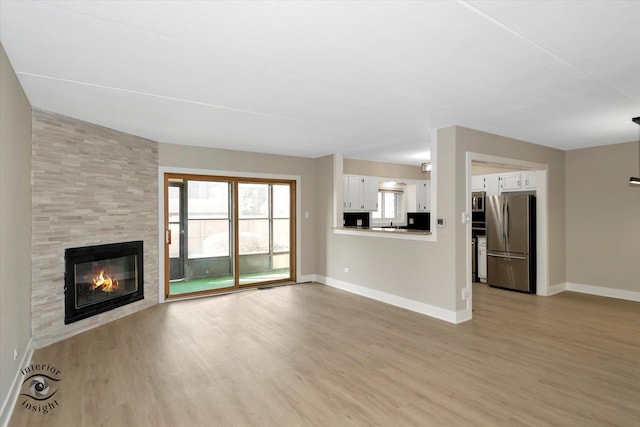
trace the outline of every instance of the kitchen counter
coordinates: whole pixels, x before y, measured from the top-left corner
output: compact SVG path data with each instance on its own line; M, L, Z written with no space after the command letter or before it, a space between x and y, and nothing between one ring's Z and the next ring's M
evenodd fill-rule
M376 237L387 237L411 240L431 240L431 231L425 230L412 230L404 228L371 227L337 227L333 229L334 233L339 234L362 235Z

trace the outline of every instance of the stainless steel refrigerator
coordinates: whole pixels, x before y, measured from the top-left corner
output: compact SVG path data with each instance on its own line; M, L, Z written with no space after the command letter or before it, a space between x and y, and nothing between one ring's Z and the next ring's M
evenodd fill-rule
M486 205L487 257L487 283L491 286L535 294L536 280L536 195L528 194L512 194L514 195L490 196Z

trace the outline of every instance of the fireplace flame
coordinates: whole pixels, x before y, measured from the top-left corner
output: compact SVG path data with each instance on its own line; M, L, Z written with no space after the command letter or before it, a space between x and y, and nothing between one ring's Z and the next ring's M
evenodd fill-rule
M93 278L93 285L92 289L98 289L104 292L113 292L117 290L119 286L118 281L111 278L108 274L106 275L104 274L104 270L101 270L99 275Z

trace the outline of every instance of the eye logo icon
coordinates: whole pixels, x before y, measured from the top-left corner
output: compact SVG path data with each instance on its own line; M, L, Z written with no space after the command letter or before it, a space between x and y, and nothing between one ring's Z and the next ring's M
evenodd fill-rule
M58 381L49 377L39 376L32 377L29 387L30 397L31 397L37 400L44 400L49 398L53 396L57 391L57 390L50 392L50 386L48 380Z
M61 371L50 365L34 364L20 371L25 377L22 383L22 392L19 396L25 396L20 405L24 408L30 411L46 414L59 406L59 401L53 398L58 391L58 382L62 380L59 378Z

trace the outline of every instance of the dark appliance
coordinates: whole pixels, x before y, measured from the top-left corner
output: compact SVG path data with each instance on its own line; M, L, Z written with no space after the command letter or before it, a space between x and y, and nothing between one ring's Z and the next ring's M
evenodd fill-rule
M483 191L481 192L473 192L472 195L472 212L485 212L485 198L486 193Z
M487 242L487 282L490 286L530 293L535 293L536 287L536 199L534 194L515 194L511 195L493 196L488 198L486 214Z
M407 215L407 224L406 229L430 231L430 212L408 212Z
M345 212L343 215L343 227L356 227L369 228L370 224L370 212L357 212L353 213Z

